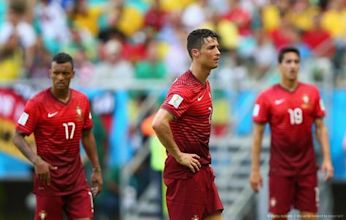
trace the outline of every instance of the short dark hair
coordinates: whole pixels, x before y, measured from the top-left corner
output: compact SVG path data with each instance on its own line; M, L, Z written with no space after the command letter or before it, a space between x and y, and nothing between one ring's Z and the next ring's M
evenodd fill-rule
M26 13L27 7L26 1L20 0L11 0L13 1L9 1L9 9L14 13L18 15L24 15Z
M63 52L61 52L57 54L53 57L52 62L55 62L59 64L70 62L73 70L74 66L74 65L72 57L68 54Z
M285 54L291 52L296 53L300 59L300 53L298 49L294 47L282 47L284 48L280 49L278 57L278 63L281 63L283 60Z
M204 39L209 37L216 38L217 40L219 39L219 35L215 32L208 29L196 29L189 34L187 38L187 49L190 56L192 58L191 50L194 49L200 49L204 42Z

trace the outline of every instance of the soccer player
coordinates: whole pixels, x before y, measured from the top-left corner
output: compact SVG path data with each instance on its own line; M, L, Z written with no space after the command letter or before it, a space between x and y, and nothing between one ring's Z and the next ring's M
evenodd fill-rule
M251 188L257 193L262 185L262 178L260 172L260 155L265 124L269 122L271 133L271 141L269 169L269 210L274 219L287 219L287 215L292 207L297 208L300 212L301 219L317 219L318 197L318 190L317 167L314 153L313 140L313 123L315 126L316 136L321 146L323 157L322 169L326 181L333 177L333 167L331 161L327 130L323 120L325 114L325 110L318 89L314 86L309 84L303 83L298 80L298 75L300 68L300 52L295 48L291 47L287 47L280 50L278 57L278 63L281 78L280 83L274 85L260 94L257 98L253 113L254 128L253 133L252 160L252 165L250 179Z
M17 123L15 136L13 141L26 158L33 164L35 172L34 183L34 192L36 196L36 201L35 220L41 220L45 219L54 220L62 220L64 215L73 220L90 220L93 216L93 201L92 194L97 195L102 187L102 176L96 149L95 139L92 133L92 121L89 102L85 95L69 87L70 82L74 75L73 61L70 55L63 53L59 53L53 57L49 74L52 83L51 87L43 90L28 101ZM91 189L87 183L80 155L80 139L93 167ZM35 138L37 153L31 148L24 137L33 133Z
M167 187L167 191L166 198L170 220L216 220L223 219L221 215L223 208L214 180L215 176L211 167L211 156L209 150L209 142L211 127L211 119L213 110L211 92L208 77L212 69L216 68L219 64L220 54L218 39L218 35L207 29L198 29L193 31L188 35L187 42L187 49L192 61L190 68L173 82L170 88L166 98L154 118L152 125L159 139L168 152L168 156L165 162L164 173L164 181Z

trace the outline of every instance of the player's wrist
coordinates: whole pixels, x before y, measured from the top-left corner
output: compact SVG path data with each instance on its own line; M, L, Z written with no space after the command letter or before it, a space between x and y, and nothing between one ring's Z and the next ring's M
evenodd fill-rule
M101 172L102 171L100 166L95 166L97 167L92 168L92 172L95 172L93 173L97 172Z
M43 159L39 156L36 156L32 163L33 163L34 166L38 165L42 160Z
M252 167L251 172L256 174L260 173L260 169L258 168L253 168Z

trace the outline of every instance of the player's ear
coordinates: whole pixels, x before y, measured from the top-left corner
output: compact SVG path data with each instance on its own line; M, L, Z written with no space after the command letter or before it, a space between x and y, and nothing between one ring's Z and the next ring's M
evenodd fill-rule
M192 57L198 57L200 53L198 49L196 48L192 49L191 50Z

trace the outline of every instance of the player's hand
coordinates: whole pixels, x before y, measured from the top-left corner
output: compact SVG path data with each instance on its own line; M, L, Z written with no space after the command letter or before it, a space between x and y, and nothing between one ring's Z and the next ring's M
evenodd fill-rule
M91 189L93 196L94 196L98 195L101 192L103 184L102 174L101 169L93 169L93 171L91 175Z
M263 183L262 178L262 177L259 171L251 171L250 178L250 184L252 188L255 192L258 192L262 186Z
M334 174L333 166L330 160L324 160L322 164L322 172L324 175L324 180L327 181L331 179L332 179L332 178Z
M177 159L177 162L184 166L188 167L193 173L194 173L200 170L201 166L200 161L199 163L200 156L196 155L198 154L181 153Z
M35 172L35 173L38 177L40 184L46 185L50 185L51 178L50 174L50 170L55 170L58 168L51 165L39 157L35 160L34 166Z

